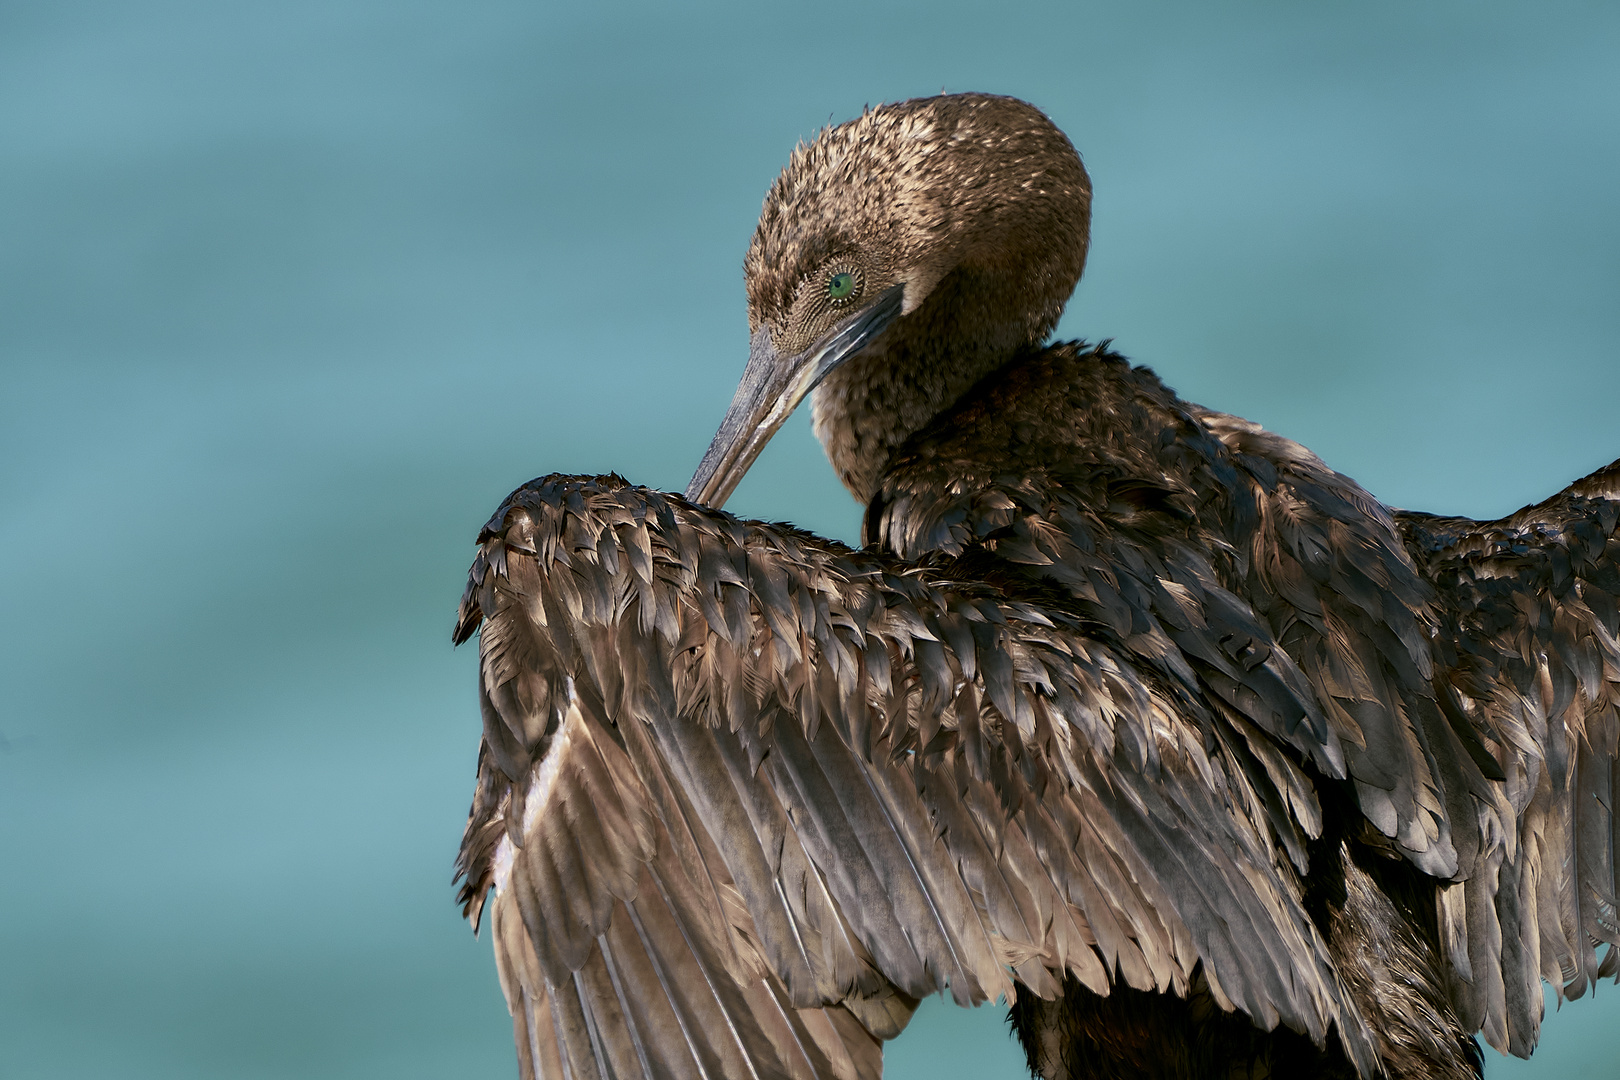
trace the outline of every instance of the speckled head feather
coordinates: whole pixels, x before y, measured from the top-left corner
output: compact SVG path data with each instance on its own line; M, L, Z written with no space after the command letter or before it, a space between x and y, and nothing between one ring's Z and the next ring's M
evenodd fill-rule
M904 441L991 371L1050 335L1083 271L1088 246L1091 186L1078 154L1065 135L1036 107L1014 98L981 94L955 94L880 106L799 146L768 195L745 262L751 333L767 326L777 351L791 356L813 344L831 322L821 302L829 276L843 268L860 275L863 295L869 299L896 285L904 285L903 313L877 338L826 377L812 397L815 428L837 473L858 500L866 502L885 463Z
M948 273L965 263L1003 273L1006 286L1002 319L1019 326L1026 341L1038 342L1050 333L1082 272L1087 251L1091 187L1079 157L1065 135L1036 107L1014 98L981 94L954 94L869 108L857 119L823 130L810 144L800 144L769 192L744 264L752 330L769 321L787 338L793 329L784 325L802 285L823 265L845 254L859 254L873 278L867 287L906 283L906 313L916 309ZM789 353L806 342L778 340L778 347Z

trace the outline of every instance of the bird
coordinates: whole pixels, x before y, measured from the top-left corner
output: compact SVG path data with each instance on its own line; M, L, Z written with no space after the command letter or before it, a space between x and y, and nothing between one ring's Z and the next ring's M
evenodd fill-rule
M523 1077L873 1078L922 997L942 992L962 1006L1002 998L1033 1075L1049 1079L1210 1077L1479 1078L1485 1042L1526 1057L1538 1041L1544 979L1565 1000L1620 971L1615 804L1620 792L1620 461L1496 522L1391 509L1302 446L1243 419L1194 405L1104 343L1050 340L1087 261L1092 183L1070 140L1034 105L972 92L879 105L800 144L770 189L744 262L750 355L733 400L684 495L641 488L618 476L543 476L508 496L480 532L453 639L479 638L482 732L474 797L456 865L463 911L477 931L486 909ZM772 435L805 398L832 467L864 511L860 548L725 512L722 505Z

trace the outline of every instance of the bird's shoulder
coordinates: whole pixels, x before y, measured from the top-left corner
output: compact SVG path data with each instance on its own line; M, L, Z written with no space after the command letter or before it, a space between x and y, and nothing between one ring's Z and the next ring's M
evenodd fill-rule
M994 545L1015 516L1083 519L1094 538L1117 537L1150 547L1193 541L1209 550L1228 584L1257 575L1255 544L1283 532L1292 535L1307 558L1336 543L1386 565L1373 575L1397 580L1403 602L1422 604L1415 568L1393 513L1351 479L1333 470L1307 448L1252 422L1184 401L1148 367L1135 365L1108 347L1075 341L1029 351L991 374L916 434L893 455L865 517L865 542L911 560L961 553L972 546Z
M1011 499L1042 513L1070 505L1097 512L1100 522L1116 517L1135 522L1136 511L1148 506L1182 516L1190 512L1199 466L1219 456L1219 448L1174 395L1148 368L1135 366L1107 346L1075 341L1024 352L983 379L908 440L893 456L867 509L865 540L907 559L919 559L934 553L956 554L1003 526Z

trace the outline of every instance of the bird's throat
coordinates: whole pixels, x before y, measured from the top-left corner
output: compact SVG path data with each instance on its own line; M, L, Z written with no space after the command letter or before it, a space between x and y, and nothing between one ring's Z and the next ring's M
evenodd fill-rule
M894 452L987 375L1039 340L1046 328L1021 315L1028 306L982 276L961 268L946 277L917 310L897 321L873 345L830 372L811 395L813 427L839 477L858 502L866 503L876 490Z

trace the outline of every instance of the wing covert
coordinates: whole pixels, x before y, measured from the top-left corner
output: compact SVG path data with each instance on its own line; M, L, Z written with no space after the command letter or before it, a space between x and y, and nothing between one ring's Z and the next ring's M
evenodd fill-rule
M921 995L947 990L962 1003L1009 994L1014 979L1050 995L1066 973L1102 994L1113 981L1184 994L1194 978L1266 1027L1282 1022L1322 1042L1334 1026L1364 1073L1372 1070L1369 1036L1299 902L1297 845L1314 832L1309 781L1240 711L1217 699L1208 703L1086 630L1083 620L944 570L913 567L782 527L740 521L619 480L548 477L517 491L484 529L456 634L462 641L480 627L486 751L460 868L473 917L492 884L497 955L526 1068L539 1074L567 1059L571 1075L749 1075L871 1076L881 1072L880 1041L898 1033Z

